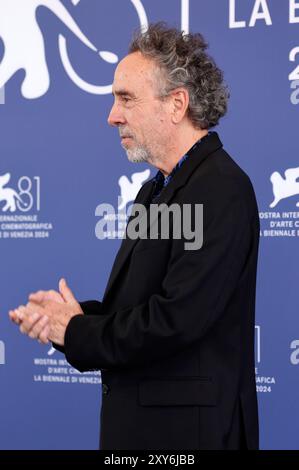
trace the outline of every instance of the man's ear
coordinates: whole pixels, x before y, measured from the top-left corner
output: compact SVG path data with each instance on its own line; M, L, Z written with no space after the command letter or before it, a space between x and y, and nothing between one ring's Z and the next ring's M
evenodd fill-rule
M182 121L186 114L188 109L189 103L189 94L186 88L181 87L176 89L171 92L172 102L172 121L174 124L178 124Z

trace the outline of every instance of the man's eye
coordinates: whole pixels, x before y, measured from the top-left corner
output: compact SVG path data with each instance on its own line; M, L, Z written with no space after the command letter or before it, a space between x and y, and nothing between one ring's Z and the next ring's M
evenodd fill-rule
M126 103L130 101L130 98L125 96L124 97L123 95L122 100Z

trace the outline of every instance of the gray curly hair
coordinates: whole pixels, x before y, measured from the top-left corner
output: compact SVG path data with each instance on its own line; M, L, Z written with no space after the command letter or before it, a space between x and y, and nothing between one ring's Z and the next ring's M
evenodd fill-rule
M170 28L163 22L151 24L145 32L140 31L136 33L129 47L129 53L140 52L145 56L155 61L163 75L164 80L159 80L161 98L165 97L173 90L179 87L187 88L189 95L189 101L188 116L196 128L207 129L214 127L219 123L219 119L226 114L229 95L228 89L223 80L223 73L217 66L214 61L206 52L208 46L201 34L186 34L174 28Z

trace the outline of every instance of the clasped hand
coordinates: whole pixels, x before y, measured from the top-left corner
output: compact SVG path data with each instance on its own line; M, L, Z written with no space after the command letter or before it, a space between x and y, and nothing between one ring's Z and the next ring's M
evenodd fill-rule
M72 317L79 314L83 314L82 308L64 279L61 279L59 283L59 292L53 290L36 292L29 295L29 301L26 305L22 305L15 309L9 311L10 319L19 326L21 333L26 334L30 337L38 339L41 343L45 344L50 341L64 347L64 339L67 326Z

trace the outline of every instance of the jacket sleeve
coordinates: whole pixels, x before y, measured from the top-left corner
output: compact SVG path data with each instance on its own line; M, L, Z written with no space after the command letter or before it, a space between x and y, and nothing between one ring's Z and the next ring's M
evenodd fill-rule
M97 315L101 313L102 302L94 300L89 300L91 301L79 302L79 303L84 313L84 315ZM64 346L57 345L56 343L52 343L53 347L57 350L65 354L65 350Z
M243 273L250 253L253 233L257 225L249 219L248 203L237 195L203 204L203 244L200 249L192 251L184 249L184 240L172 240L172 248L167 273L163 281L160 293L152 295L142 304L104 315L74 316L67 327L65 338L65 351L67 360L80 371L95 369L121 369L139 366L145 366L153 362L166 358L199 341L222 315Z
M102 304L100 301L94 300L88 300L90 301L79 302L82 309L84 313L84 315L98 315L102 313Z

